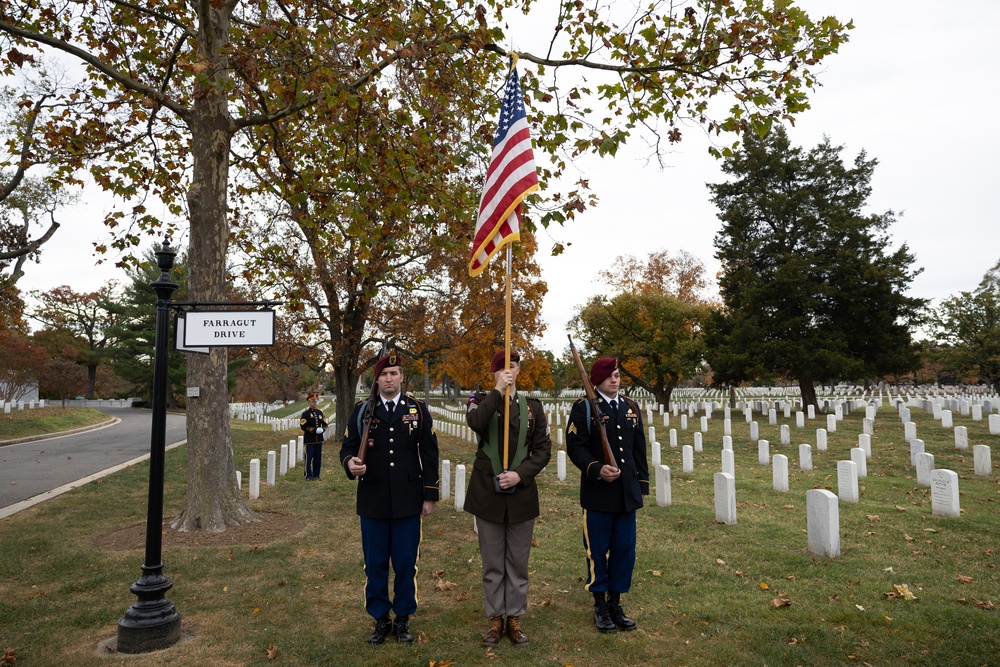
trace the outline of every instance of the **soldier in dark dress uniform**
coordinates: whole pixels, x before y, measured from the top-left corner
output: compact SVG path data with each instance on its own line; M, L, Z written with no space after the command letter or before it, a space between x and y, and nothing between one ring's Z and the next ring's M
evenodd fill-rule
M534 523L540 512L535 477L550 460L551 444L548 424L540 401L516 392L515 380L519 370L519 354L511 354L510 370L505 369L505 354L502 349L494 355L491 366L496 382L495 388L488 393L478 392L469 401L466 423L479 435L479 443L464 505L465 510L475 515L483 568L484 607L490 623L481 641L486 646L497 645L504 633L515 646L529 641L519 623L527 607L528 565ZM510 387L508 461L502 461L504 394Z
M303 442L305 449L305 480L320 479L320 473L322 453L322 447L325 437L325 433L328 425L322 411L317 408L319 393L312 393L307 396L308 407L302 414L300 420L300 427L304 433Z
M636 510L643 506L643 496L649 493L646 441L639 407L635 402L619 393L620 375L616 358L601 358L594 362L589 376L600 400L601 418L618 468L604 464L601 439L588 400L580 399L572 407L566 431L567 452L572 461L581 471L580 499L583 510L587 574L584 587L594 595L594 621L598 630L605 633L636 630L636 623L622 612L620 595L629 591L636 557Z
M360 520L366 578L366 610L375 620L374 630L367 641L371 644L382 644L391 631L398 642L413 642L413 637L409 630L409 617L417 610L416 581L422 518L432 513L439 496L438 445L431 416L425 404L412 396L402 394L403 376L398 355L394 351L376 362L375 377L379 394L371 421L367 443L361 443L363 411L369 408L369 401L359 402L351 413L340 455L348 479L358 479L357 510ZM389 563L394 571L393 598L389 597ZM366 459L363 464L358 456L361 445L366 447ZM390 621L390 609L394 614L394 620Z

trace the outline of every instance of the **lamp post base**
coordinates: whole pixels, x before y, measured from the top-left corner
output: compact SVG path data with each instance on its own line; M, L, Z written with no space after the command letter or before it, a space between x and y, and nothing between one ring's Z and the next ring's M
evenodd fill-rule
M181 637L181 615L172 602L166 599L165 594L172 586L171 581L162 575L162 565L151 568L143 565L144 575L129 589L139 598L124 614L119 620L117 636L117 652L127 654L138 654L167 648L177 643Z

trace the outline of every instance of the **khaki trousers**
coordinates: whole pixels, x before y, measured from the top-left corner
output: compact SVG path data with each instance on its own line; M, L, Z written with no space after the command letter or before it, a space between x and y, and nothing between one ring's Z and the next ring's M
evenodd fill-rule
M482 582L486 616L521 616L527 611L528 563L533 533L534 518L518 523L493 523L477 517L476 521L483 569Z

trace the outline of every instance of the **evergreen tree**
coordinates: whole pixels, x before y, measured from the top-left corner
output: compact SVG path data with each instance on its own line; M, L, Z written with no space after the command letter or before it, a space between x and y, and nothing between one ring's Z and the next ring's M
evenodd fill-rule
M937 337L948 345L942 351L942 357L948 369L963 372L973 373L990 386L993 392L1000 392L1000 261L985 274L977 289L972 292L962 292L943 301L936 311L934 321Z
M828 138L809 151L791 146L785 129L779 126L762 137L747 133L743 148L722 163L731 181L709 185L723 225L715 240L717 258L723 263L719 283L724 306L709 320L706 355L718 385L784 377L798 382L805 404L816 404L815 383L842 380L859 382L916 369L918 358L911 340L911 326L917 323L925 301L903 294L919 271L910 269L914 259L905 243L893 251L887 231L896 218L895 213L863 214L876 162L861 152L850 167L841 160L842 147L831 145Z

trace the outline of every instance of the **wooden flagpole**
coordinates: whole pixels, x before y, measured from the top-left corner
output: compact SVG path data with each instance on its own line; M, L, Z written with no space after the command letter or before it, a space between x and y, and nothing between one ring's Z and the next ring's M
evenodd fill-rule
M506 252L506 272L505 276L506 290L505 325L505 367L509 372L511 360L510 346L511 332L511 304L512 300L511 289L512 257L512 250L511 245L507 243ZM505 389L505 411L503 449L503 468L506 473L508 464L510 423L509 419L510 405L510 384Z

